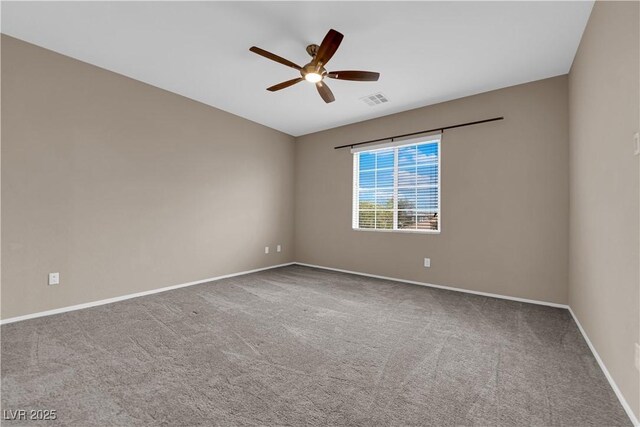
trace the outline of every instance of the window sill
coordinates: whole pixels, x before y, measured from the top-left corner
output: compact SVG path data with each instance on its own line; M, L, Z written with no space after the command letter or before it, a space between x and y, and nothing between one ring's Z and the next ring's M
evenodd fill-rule
M351 227L353 231L364 232L373 232L390 233L413 234L440 234L442 230L409 230L411 229L406 230L380 229L356 228Z

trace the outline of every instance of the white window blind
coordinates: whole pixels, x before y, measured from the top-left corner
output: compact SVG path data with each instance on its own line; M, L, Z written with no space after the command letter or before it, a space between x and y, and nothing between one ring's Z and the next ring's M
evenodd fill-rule
M364 148L360 147L352 150L354 155L353 228L365 230L424 232L439 232L441 227L440 202L440 135L426 137Z

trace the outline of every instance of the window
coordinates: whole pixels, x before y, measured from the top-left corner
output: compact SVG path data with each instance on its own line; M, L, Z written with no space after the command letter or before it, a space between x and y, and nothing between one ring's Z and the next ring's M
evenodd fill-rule
M398 142L364 148L354 148L354 177L353 228L361 230L423 232L440 232L440 134L415 140Z

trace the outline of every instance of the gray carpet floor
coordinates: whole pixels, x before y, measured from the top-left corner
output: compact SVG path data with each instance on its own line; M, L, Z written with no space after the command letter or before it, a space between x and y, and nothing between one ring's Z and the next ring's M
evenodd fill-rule
M133 426L252 425L393 425L606 426L631 425L570 315L564 310L296 266L290 266L82 310L2 326L2 409L56 409L57 422L3 422L3 425Z

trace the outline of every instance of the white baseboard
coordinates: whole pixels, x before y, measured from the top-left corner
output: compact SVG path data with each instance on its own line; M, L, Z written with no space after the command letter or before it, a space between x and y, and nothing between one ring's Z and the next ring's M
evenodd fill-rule
M181 288L195 285L243 275L290 265L295 264L292 262L255 269L223 275L166 287L125 295L66 307L39 312L0 320L0 325L41 317L87 308L103 305L125 300L153 294Z
M290 262L251 270L234 273L171 286L86 303L0 320L0 324L5 324L67 312L97 306L167 291L228 278L286 266L294 264L309 267L393 281L477 295L560 308L568 309L600 367L634 426L640 427L640 423L631 409L603 362L572 309L568 305L489 293L427 283L359 272L298 262Z
M310 264L298 262L294 262L293 264L309 267L322 269L358 275L368 277L376 278L417 285L452 291L484 296L521 302L547 306L558 308L569 309L567 305L563 304L508 296L484 292L433 284L384 276L348 270L334 268Z
M432 284L377 275L347 270L297 262L292 263L294 264L309 267L358 275L362 276L382 279L447 290L485 296L527 303L536 304L560 308L568 309L589 347L591 351L617 397L634 426L640 427L640 423L622 394L587 335L572 309L568 305L501 295L458 288Z
M569 311L583 336L596 360L608 381L610 385L620 402L634 426L640 426L640 423L622 394L620 390L612 377L606 367L578 319L573 311L569 306Z

